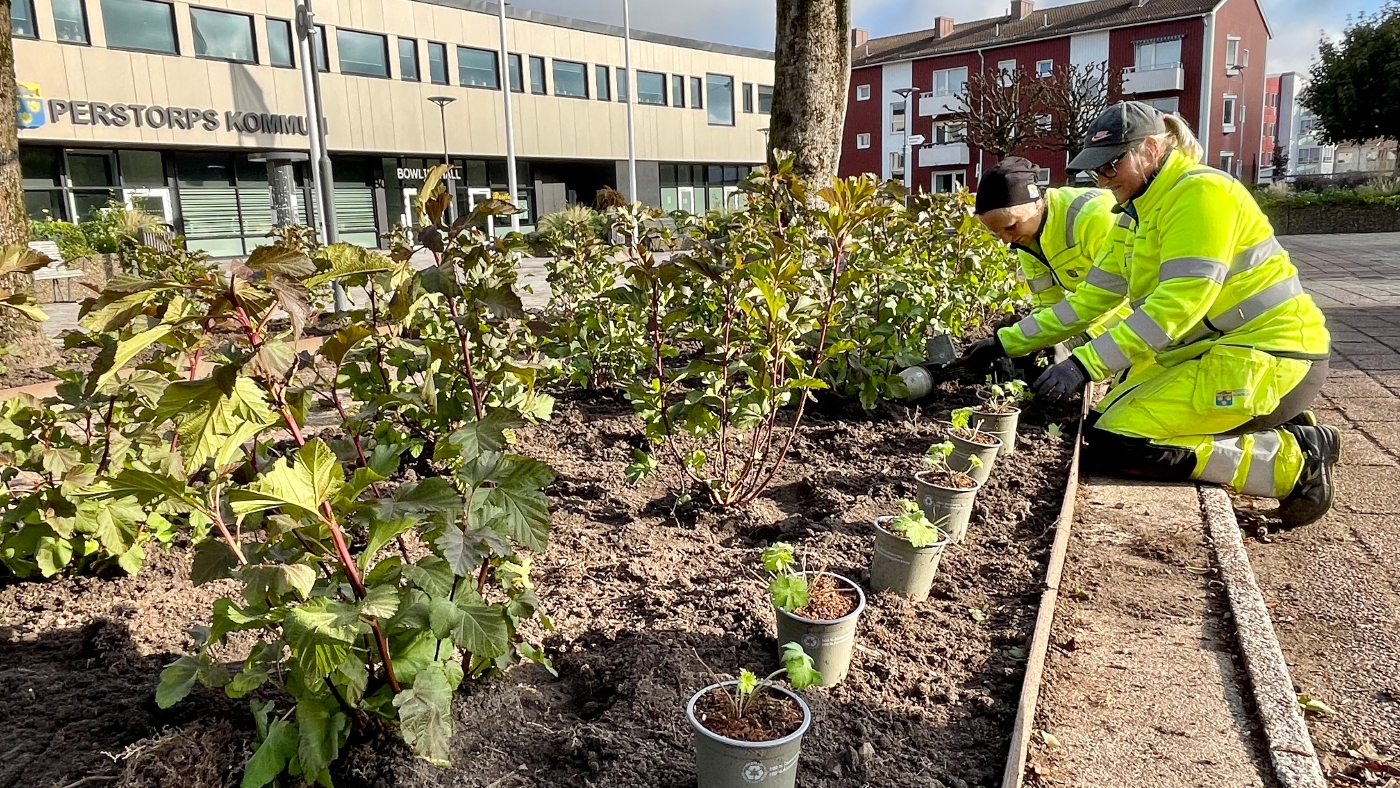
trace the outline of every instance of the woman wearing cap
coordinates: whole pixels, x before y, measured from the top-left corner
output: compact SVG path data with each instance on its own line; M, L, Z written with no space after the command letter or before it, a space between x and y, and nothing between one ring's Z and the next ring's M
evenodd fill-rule
M1053 309L1080 286L1104 247L1115 220L1112 210L1115 203L1110 191L1097 189L1053 188L1042 191L1037 184L1038 167L1022 157L1007 157L981 176L976 195L975 214L991 233L1016 250L1031 293L1032 305L1038 309ZM1043 346L1023 343L1002 349L996 335L973 347L967 362L975 365L1004 356L1021 357ZM1097 336L1114 315L1108 313L1089 327L1088 336Z
M1002 347L1046 347L1076 333L1126 298L1132 314L1035 380L1034 391L1051 398L1069 397L1090 381L1117 380L1086 425L1086 464L1103 472L1167 480L1192 479L1222 484L1242 493L1281 499L1279 515L1287 527L1313 523L1329 510L1335 494L1332 471L1340 455L1340 433L1333 427L1315 425L1306 410L1326 380L1331 340L1321 311L1304 291L1286 251L1276 242L1269 222L1246 189L1226 174L1200 164L1203 150L1185 122L1137 101L1111 106L1095 120L1070 168L1089 171L1117 200L1123 252L1100 257L1099 271L1085 278L1099 286L1078 288L1058 315L1038 313L998 333Z

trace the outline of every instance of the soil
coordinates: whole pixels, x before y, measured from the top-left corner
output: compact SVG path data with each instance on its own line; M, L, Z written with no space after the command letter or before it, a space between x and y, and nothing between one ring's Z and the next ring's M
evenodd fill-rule
M721 736L738 741L755 742L773 741L785 737L799 729L804 718L800 706L790 698L762 688L755 692L743 717L737 719L733 715L732 702L729 696L719 691L711 691L697 701L695 712L698 720L705 728Z
M980 432L964 428L962 429L953 429L951 432L952 435L962 440L986 446L997 445L998 439L993 436Z
M872 414L827 406L810 415L772 486L747 510L725 513L677 503L668 468L632 487L622 479L632 448L643 445L642 426L621 398L562 394L552 422L519 430L517 450L551 463L559 478L549 489L554 526L549 549L535 558L533 578L554 629L529 633L547 652L558 675L526 663L496 679L463 685L454 705L453 766L443 769L413 759L398 740L381 732L354 733L334 771L337 787L384 786L670 788L696 785L686 702L698 690L745 667L763 676L779 667L774 617L758 555L776 540L792 542L810 562L861 583L868 578L874 519L915 494L912 478L950 409L975 403L973 378L945 381L919 406L890 405ZM918 604L890 594L872 595L861 620L851 675L840 685L804 691L814 717L799 767L804 788L999 786L1072 444L1045 431L1048 423L1072 424L1076 409L1035 402L1023 416L1022 451L1004 458L978 496L967 542L947 550L930 599ZM160 668L191 647L190 629L207 624L212 602L230 589L188 583L189 548L154 549L140 577L0 584L0 728L8 734L0 756L0 788L60 788L87 777L117 777L119 786L222 788L240 773L254 737L246 704L200 688L170 710L158 710L152 697Z
M845 587L829 574L822 574L809 585L807 605L794 611L795 615L815 621L833 621L843 618L855 610L858 604L858 599L854 593Z
M983 402L974 408L974 412L986 415L1004 415L1016 413L1019 409L1010 405L993 405Z
M975 488L978 482L966 473L938 470L920 471L917 475L919 479L932 486L947 489L956 489L965 490Z

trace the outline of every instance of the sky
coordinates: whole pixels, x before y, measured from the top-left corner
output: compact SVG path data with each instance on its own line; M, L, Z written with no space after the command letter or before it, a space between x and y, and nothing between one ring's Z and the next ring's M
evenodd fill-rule
M774 0L631 0L631 24L636 29L772 50L774 34ZM1322 34L1338 39L1350 15L1377 11L1384 0L1262 0L1274 34L1268 50L1268 72L1296 71L1306 72L1315 55ZM868 29L874 37L929 28L938 15L950 15L957 21L993 17L1007 13L1010 0L853 0L853 26ZM508 0L513 6L621 25L621 0ZM1064 4L1063 0L1038 0L1037 7L1045 8Z

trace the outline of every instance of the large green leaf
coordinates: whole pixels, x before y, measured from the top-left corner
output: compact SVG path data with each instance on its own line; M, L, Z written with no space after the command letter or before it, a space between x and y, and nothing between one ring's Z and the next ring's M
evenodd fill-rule
M504 607L468 601L457 603L462 615L457 622L452 635L455 644L477 657L493 658L506 654L510 647L510 637Z
M401 535L413 529L417 522L416 518L407 515L391 519L383 519L376 517L370 520L366 549L357 558L357 564L362 572L366 570L380 550Z
M344 483L343 470L328 446L319 439L313 439L297 451L295 465L288 463L286 457L275 461L255 482L245 489L231 491L229 496L230 504L234 512L241 517L253 512L279 507L289 507L313 516L319 516L322 503L332 501Z
M307 684L331 674L345 658L356 637L369 630L368 625L363 622L355 606L318 597L288 612L283 623L285 640L292 651L296 666L302 670Z
M123 367L148 347L169 334L176 327L168 324L162 324L136 334L128 339L122 340L117 343L115 354L112 358L110 366L98 378L97 385L102 386L111 381Z
M351 349L359 342L374 335L371 329L358 324L353 324L338 331L322 343L319 349L319 354L333 365L339 367Z
M451 710L452 688L444 670L440 666L434 665L419 671L412 686L394 697L394 705L398 709L402 734L416 755L438 765L445 766L449 763L452 722Z
M299 734L297 727L286 720L276 719L271 722L267 736L245 765L245 771L239 788L263 788L273 782L287 767L292 758L297 755Z
M200 668L199 660L192 656L183 656L163 669L160 676L156 694L157 705L162 709L169 708L184 698L192 689L197 679Z
M299 731L298 756L303 775L308 781L321 781L328 767L338 756L341 744L348 728L348 719L339 709L316 698L303 697L297 701L296 718Z
M381 254L352 244L341 242L326 247L320 252L320 257L330 262L330 268L304 280L304 284L307 288L312 289L334 280L356 275L389 271L394 269L393 261Z
M269 598L275 603L294 591L302 600L308 597L315 584L316 576L314 568L307 564L268 563L244 566L238 571L244 583L243 595L250 605L265 604Z
M65 570L72 556L72 546L68 540L45 536L38 539L34 557L35 563L44 577L53 577Z
M248 257L245 264L250 270L281 274L292 277L307 277L317 272L314 263L301 251L275 245L257 247Z
M254 381L240 376L236 368L224 365L204 380L171 384L162 396L157 409L157 422L174 418L179 439L179 449L187 472L192 472L217 455L226 460L237 451L241 444L262 428L276 424L279 419Z
M464 507L463 501L449 482L439 477L429 477L419 482L402 485L390 497L379 500L375 503L376 516L388 519L414 514L431 513L447 514L450 519L459 516Z
M500 409L489 412L484 419L470 421L450 435L447 444L460 455L462 459L469 461L484 453L502 451L506 445L506 430L521 426L522 422L518 417L506 410ZM447 459L442 454L440 459Z
M18 273L28 273L43 267L52 262L52 258L22 243L13 243L0 247L0 276Z
M378 618L390 618L396 613L399 603L397 586L383 585L369 588L366 595L359 603L359 611L362 616Z

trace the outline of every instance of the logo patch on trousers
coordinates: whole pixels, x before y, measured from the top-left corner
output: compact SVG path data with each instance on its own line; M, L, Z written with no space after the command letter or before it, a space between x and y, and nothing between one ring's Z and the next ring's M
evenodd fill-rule
M1216 392L1215 397L1215 403L1217 407L1232 407L1235 403L1236 399L1245 399L1249 394L1248 390L1221 390Z

